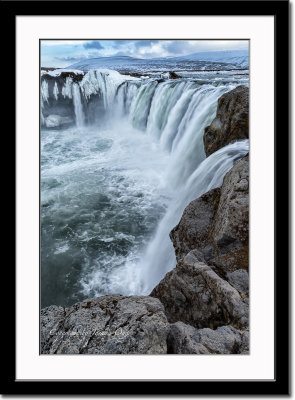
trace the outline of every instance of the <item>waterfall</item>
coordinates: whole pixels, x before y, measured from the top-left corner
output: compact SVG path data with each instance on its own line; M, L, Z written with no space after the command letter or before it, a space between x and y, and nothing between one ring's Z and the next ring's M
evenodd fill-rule
M71 234L64 239L64 245L59 249L73 248L73 254L84 258L78 262L84 267L80 282L83 287L83 296L91 296L109 293L136 294L149 294L153 288L176 263L175 254L168 234L179 221L186 206L193 200L212 188L220 186L224 176L232 166L234 161L248 152L248 139L228 145L206 158L203 143L204 130L212 121L216 113L218 98L238 85L223 78L219 80L186 78L172 79L160 79L153 75L146 79L128 76L111 70L89 70L78 83L70 76L61 81L43 79L41 83L41 124L49 128L60 126L65 118L74 119L78 128L84 127L82 136L75 128L56 132L56 140L69 151L72 157L59 167L54 166L53 171L47 166L51 176L60 182L56 189L47 191L50 196L57 192L56 198L63 202L59 192L65 183L57 177L59 170L66 171L71 167L77 174L75 180L72 173L67 176L69 186L79 194L65 199L65 211L70 212L73 223ZM89 114L96 116L91 120L100 122L90 124ZM53 135L45 136L44 141L51 142ZM49 153L47 160L49 164L53 154ZM71 235L79 237L71 243ZM53 256L54 263L59 250ZM70 200L74 204L70 210ZM77 185L78 178L82 182ZM79 192L83 184L83 192Z
M122 117L125 115L129 115L132 102L134 102L135 97L136 97L139 86L137 82L129 81L125 82L118 87L116 96L115 101L116 99L116 106L119 112L118 115Z
M89 99L92 95L101 93L105 109L113 105L114 99L119 85L126 81L131 80L137 80L137 78L133 78L129 76L122 76L119 72L111 70L91 70L84 76L80 84L81 89L82 93L86 99Z
M150 112L150 106L154 95L155 89L156 91L157 82L151 82L144 84L138 89L136 94L135 94L130 106L129 118L133 126L136 128L144 130L147 124L147 120ZM130 97L130 92L129 95Z
M64 98L68 97L68 98L72 99L72 91L73 79L71 77L67 77L66 80L66 81L62 89L62 94Z
M133 127L143 130L155 140L165 150L171 153L167 174L167 179L176 186L182 181L187 179L205 157L203 146L203 135L205 127L210 124L216 111L218 98L223 94L235 87L231 85L224 85L216 86L205 84L201 85L194 81L180 80L169 80L159 83L156 79L139 85L129 82L123 82L117 91L116 100L119 106L121 115L125 113Z
M244 140L226 146L211 155L203 161L179 190L175 190L173 199L168 207L166 214L160 222L154 237L150 243L142 259L140 274L140 279L142 287L142 292L146 295L150 293L155 286L165 275L169 271L176 266L176 260L172 243L169 237L170 231L177 225L186 206L192 201L213 188L221 186L224 176L231 168L235 160L239 159L249 151L249 140Z
M74 83L72 87L73 101L75 113L76 121L76 126L79 127L83 127L84 125L84 115L83 108L82 104L81 99L80 89L78 84Z
M48 102L49 96L48 84L46 80L43 80L41 84L41 108L43 107L45 102Z
M218 98L230 89L225 86L213 87L208 85L204 85L195 89L188 106L180 122L176 133L172 143L171 155L169 165L167 172L167 180L173 183L175 187L187 179L205 157L203 142L203 136L205 127L209 125L213 119L216 112ZM175 112L171 110L171 116Z
M178 98L186 86L186 82L172 82L168 80L168 81L159 84L155 93L152 103L147 125L147 133L159 139L162 131L165 126L170 112L172 108L175 104Z
M57 82L55 82L53 90L53 93L55 100L58 100L58 96L59 92L57 84Z

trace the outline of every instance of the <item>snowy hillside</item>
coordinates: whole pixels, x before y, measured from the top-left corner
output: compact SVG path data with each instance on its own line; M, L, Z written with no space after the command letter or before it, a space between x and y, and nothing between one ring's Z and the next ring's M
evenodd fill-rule
M249 59L248 50L229 50L227 51L222 51L206 52L196 53L192 54L173 58L174 60L185 61L200 61L221 62L231 64L235 64L241 68L247 68L249 64Z
M99 69L104 68L113 69L121 72L126 71L142 72L146 71L185 70L226 70L248 68L248 50L232 50L230 51L221 51L197 53L183 56L162 58L144 59L137 58L126 56L119 56L92 58L84 59L67 67L69 69L76 69L84 71L88 71L92 69Z

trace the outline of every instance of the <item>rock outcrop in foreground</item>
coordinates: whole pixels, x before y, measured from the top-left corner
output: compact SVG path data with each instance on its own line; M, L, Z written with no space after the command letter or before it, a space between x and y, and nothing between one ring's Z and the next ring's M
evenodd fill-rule
M164 312L164 308L158 299L146 296L133 296L109 295L78 303L68 308L51 306L41 310L41 353L46 354L167 354L167 336L169 325Z
M242 329L248 325L248 305L241 296L238 291L225 280L218 276L211 267L200 261L198 252L191 251L188 255L183 258L172 271L170 271L151 293L151 296L159 298L165 308L165 312L169 322L174 322L181 321L197 328L202 328L207 327L213 329L223 325L229 325Z
M164 277L149 296L132 296L110 295L78 303L68 308L53 306L41 310L41 353L48 354L249 354L249 324L248 317L249 309L248 245L249 211L249 159L248 155L237 161L225 176L221 188L215 188L190 203L186 208L179 223L170 233L177 259L177 266ZM248 88L239 87L219 98L217 117L205 131L204 140L207 155L232 141L248 137Z
M245 86L238 86L238 87L220 97L218 101L218 106L216 116L210 125L211 126L206 127L203 139L205 152L207 157L214 152L223 147L235 141L245 139L249 137L249 89Z
M248 354L249 350L249 335L248 331L242 332L230 326L225 326L219 327L215 330L207 328L201 329L196 329L189 325L187 325L181 322L176 323L171 325L167 340L168 346L168 353L177 354Z

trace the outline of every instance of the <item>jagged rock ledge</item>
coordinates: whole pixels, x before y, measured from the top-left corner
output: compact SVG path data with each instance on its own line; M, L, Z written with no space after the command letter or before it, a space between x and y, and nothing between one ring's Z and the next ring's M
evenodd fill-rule
M65 83L66 79L66 78L70 78L74 81L72 82L78 82L82 80L85 74L86 73L76 73L72 71L65 71L61 72L56 76L51 75L48 73L43 73L41 77L41 81L45 79L48 81L52 81L56 82L60 85L62 85ZM50 71L52 70L48 70L47 72Z
M249 323L248 318L249 308L248 243L249 199L249 157L247 155L233 165L232 169L225 175L221 188L211 190L189 204L184 211L180 222L170 233L177 259L177 266L164 277L149 296L131 296L111 295L83 301L67 308L55 306L51 306L41 310L41 354L48 354L249 354ZM210 154L229 143L248 137L248 87L239 87L219 98L216 118L205 131L204 138L206 153Z
M206 127L203 139L205 152L207 157L214 152L223 147L237 140L245 139L249 137L249 89L245 86L239 86L219 98L216 116L210 125L211 126Z

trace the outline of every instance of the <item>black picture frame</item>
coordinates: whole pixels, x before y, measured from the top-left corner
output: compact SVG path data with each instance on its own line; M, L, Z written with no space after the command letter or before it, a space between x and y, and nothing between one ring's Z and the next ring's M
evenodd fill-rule
M289 173L290 149L288 96L289 86L289 1L176 1L168 4L164 1L151 2L83 1L59 1L58 5L47 1L1 1L1 29L4 51L9 62L10 79L3 79L4 93L10 93L5 99L5 108L6 120L10 121L7 136L9 148L14 149L15 160L16 136L12 134L12 121L16 121L16 108L15 87L13 80L17 59L15 55L16 45L16 16L23 15L37 16L44 15L135 15L166 15L237 16L270 15L275 16L275 151L275 168L274 172L275 186L275 236L274 241L275 273L275 379L270 381L255 380L229 381L123 381L20 381L16 380L16 325L15 321L16 293L15 281L16 273L11 261L16 248L10 253L8 265L2 269L2 281L6 285L5 305L2 309L2 322L6 321L1 330L3 347L2 352L2 361L3 369L1 380L1 394L39 394L56 395L61 394L80 395L84 394L117 395L268 395L286 395L290 393L289 345L289 269L290 265L289 226L290 207L289 196ZM7 185L10 191L16 195L14 184L10 178ZM7 66L2 62L2 76L7 75ZM15 236L8 239L15 244ZM15 173L15 164L10 167ZM15 216L15 207L11 214Z

